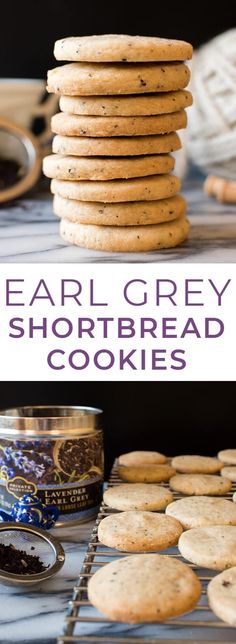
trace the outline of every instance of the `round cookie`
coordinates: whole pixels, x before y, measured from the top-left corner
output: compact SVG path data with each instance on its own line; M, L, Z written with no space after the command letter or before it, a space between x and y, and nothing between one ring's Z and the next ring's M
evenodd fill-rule
M226 570L213 578L208 585L207 591L209 603L212 610L218 618L231 625L232 626L236 626L236 567Z
M119 117L81 116L60 112L53 116L51 122L52 132L63 136L108 137L114 137L125 136L132 137L170 133L183 128L187 127L187 118L185 110L181 110L172 114L166 114L154 116L135 116Z
M182 614L193 609L199 599L201 592L201 586L198 578L189 566L176 559L164 555L152 554L142 554L124 557L108 564L99 569L88 581L88 597L91 604L112 620L130 623L153 622L161 622L173 616Z
M184 455L172 458L172 464L175 469L180 472L185 473L192 473L213 474L220 471L222 468L222 463L220 463L218 459L210 457L201 456L195 455Z
M236 525L236 508L235 504L228 500L210 497L200 496L188 497L177 500L170 504L166 510L167 514L177 519L187 529L215 525Z
M183 494L192 495L223 495L227 493L231 490L231 484L229 480L221 476L206 474L177 474L170 479L170 487L174 490Z
M121 34L104 34L96 35L64 38L56 41L54 49L54 55L57 60L62 61L70 61L93 62L99 63L104 62L144 62L183 61L192 58L193 49L191 44L184 41L161 38L157 37L137 36L133 36Z
M185 216L181 216L180 218L172 222L164 223L155 225L118 227L110 226L97 226L78 224L73 223L66 219L62 219L60 225L60 233L63 239L68 243L80 246L80 247L108 252L145 252L175 247L180 244L187 238L189 229L189 223Z
M226 466L228 467L223 467L221 471L221 475L226 478L233 482L236 482L236 466Z
M101 116L147 116L171 113L182 110L192 105L193 101L192 94L186 89L177 91L146 95L110 96L80 96L82 97L61 96L60 101L60 109L64 112L80 115Z
M122 465L118 467L118 474L121 479L125 481L132 482L140 482L147 483L167 481L172 477L175 471L170 465L166 464L159 464L153 465L148 465L136 465L124 466Z
M131 465L161 464L165 463L168 459L163 454L155 451L131 451L133 452L126 453L119 456L118 461L119 465L123 465L127 466Z
M174 158L169 155L155 155L128 157L77 157L54 154L45 157L43 161L43 168L44 174L48 177L63 180L103 180L124 179L170 173L173 169L175 164Z
M184 558L200 567L216 570L222 570L236 565L236 527L227 525L225 526L216 526L218 525L204 528L194 528L183 533L180 537L178 547L181 554Z
M72 96L95 95L140 94L152 92L159 92L172 91L183 89L188 85L190 78L190 70L185 64L181 63L131 64L127 65L121 64L104 63L98 64L80 63L71 63L49 70L47 88L48 92Z
M175 151L181 148L181 142L177 133L174 132L169 134L155 135L135 137L121 137L117 138L113 137L78 137L56 135L53 141L52 148L54 153L65 155L85 156L100 156L104 157L111 156L128 156L156 154L164 154Z
M67 219L72 222L77 223L110 226L136 226L157 224L175 220L186 213L186 203L184 198L179 195L166 200L131 202L109 204L98 202L86 202L63 198L59 195L55 195L53 203L54 213L63 219Z
M143 511L157 511L165 509L169 503L173 502L173 495L169 490L161 486L149 484L140 484L122 484L117 486L111 487L104 491L103 499L106 505L114 509L122 511L136 510Z
M236 465L236 449L225 449L227 450L223 450L218 453L218 457L220 461L226 464L232 465Z
M183 110L193 104L193 98L191 92L185 89L181 89L175 92L164 92L157 94L144 94L138 95L132 94L129 96L61 96L60 101L60 110L69 114L74 114L90 116L153 116L159 114L169 114Z
M124 181L120 180L105 182L98 182L92 181L82 182L53 180L51 184L51 190L53 194L58 194L65 198L84 201L111 203L117 203L143 201L151 201L169 198L175 196L181 187L181 182L179 178L173 175L157 175L152 177L137 178Z
M151 512L131 511L116 513L106 517L99 523L98 530L98 537L100 542L108 547L123 551L132 552L150 552L167 549L172 546L176 545L183 529L180 523L171 517L161 514Z

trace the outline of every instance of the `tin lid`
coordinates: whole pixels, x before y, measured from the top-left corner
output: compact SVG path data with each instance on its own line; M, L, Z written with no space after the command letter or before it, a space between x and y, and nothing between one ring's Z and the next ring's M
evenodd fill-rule
M98 430L98 422L97 417L103 412L99 408L76 406L27 406L0 410L0 436L14 436L31 437L35 436L40 437L63 437L85 435Z

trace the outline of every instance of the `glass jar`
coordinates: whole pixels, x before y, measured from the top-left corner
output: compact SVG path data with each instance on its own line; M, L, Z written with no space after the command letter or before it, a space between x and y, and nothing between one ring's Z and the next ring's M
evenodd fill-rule
M86 407L71 407L33 406L4 410L0 411L0 509L10 511L14 502L25 494L35 494L47 505L54 505L58 507L60 514L57 524L59 526L65 523L75 524L87 520L97 512L101 501L103 478L103 433L98 424L98 417L103 412L99 409Z

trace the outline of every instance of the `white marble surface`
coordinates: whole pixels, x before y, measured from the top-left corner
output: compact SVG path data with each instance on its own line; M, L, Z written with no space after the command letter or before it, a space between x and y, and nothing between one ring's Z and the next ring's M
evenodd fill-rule
M65 549L66 555L65 565L57 576L47 583L32 587L26 591L20 587L12 588L0 585L0 644L56 644L57 638L63 643L63 629L68 601L72 599L72 591L79 574L93 526L92 522L72 528L54 530L54 534L60 539ZM167 640L190 643L209 642L229 644L235 641L235 629L222 625L206 607L206 595L202 595L199 603L198 610L182 617L183 623L187 620L189 626L175 625L175 620L164 625L150 624L131 625L125 624L111 624L106 619L96 622L98 614L92 607L83 606L79 614L84 618L90 616L95 618L94 622L81 621L75 625L74 635L85 636L92 636L94 644L98 637L108 637L112 634L112 643L115 637L128 637L149 638L149 642L159 641L163 643ZM106 547L99 544L99 554L95 554L93 571L97 570L97 564L105 559L107 563L114 560L114 554L109 555L109 551ZM199 624L199 619L203 622L210 619L217 623L214 627L206 630ZM171 549L162 554L174 554L176 549ZM200 575L209 574L209 571L202 570ZM195 626L190 626L191 620L195 621ZM207 582L202 582L205 589ZM117 553L117 558L123 555Z
M18 643L53 644L62 632L67 604L72 595L73 586L79 574L93 524L90 522L73 528L56 529L52 532L59 538L65 550L66 555L65 564L57 576L39 586L33 586L26 591L21 587L8 587L0 584L0 644Z
M187 263L208 262L236 262L236 205L226 206L204 196L202 186L202 181L188 181L183 190L189 204L189 214L191 225L189 240L177 249L139 254L107 253L82 249L68 245L59 237L59 221L52 213L52 198L47 190L34 195L30 195L19 201L7 205L3 205L0 209L0 262L7 263L33 262L46 263L62 262L69 263L83 262L101 263L110 262L114 263L125 262L179 262L183 261Z

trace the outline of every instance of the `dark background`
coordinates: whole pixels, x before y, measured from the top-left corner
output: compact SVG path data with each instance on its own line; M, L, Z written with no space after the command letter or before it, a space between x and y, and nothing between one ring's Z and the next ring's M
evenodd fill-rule
M47 69L56 65L52 54L54 41L58 38L70 35L87 35L95 33L124 33L150 35L182 38L190 41L196 46L221 32L236 26L236 3L231 0L226 0L222 3L213 1L204 2L201 0L181 2L181 0L156 1L145 0L144 2L125 0L112 1L72 0L5 0L1 5L0 48L0 76L19 77L45 77Z
M234 382L201 383L185 382L181 383L147 382L92 382L39 382L9 383L0 384L0 408L17 405L73 404L99 407L104 410L102 421L105 437L106 472L108 472L115 457L121 453L135 449L147 449L163 451L168 454L195 453L214 455L219 449L235 447L235 402L236 386Z

